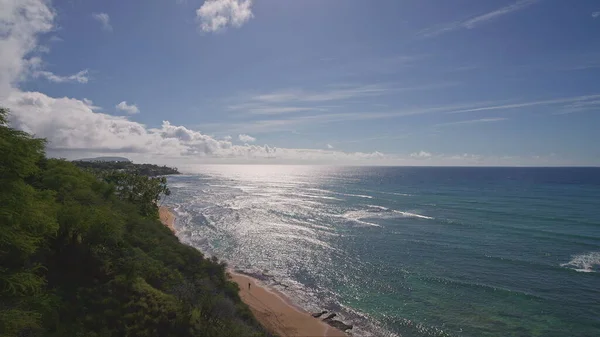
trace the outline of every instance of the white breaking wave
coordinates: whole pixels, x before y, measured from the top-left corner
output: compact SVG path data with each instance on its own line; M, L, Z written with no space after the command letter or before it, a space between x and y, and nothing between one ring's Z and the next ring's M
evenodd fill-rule
M340 193L339 194L341 195L353 197L365 198L372 199L373 197L369 195L352 194Z
M395 213L397 213L407 217L411 217L425 219L433 219L435 218L431 217L414 213L392 210Z
M349 211L341 215L335 215L333 216L341 217L347 220L352 221L356 223L364 225L377 227L381 227L381 225L363 220L365 218L374 218L369 212L363 211Z
M376 205L366 205L369 207L379 209L385 211L390 211L390 209L382 206Z
M402 211L394 210L381 206L377 205L366 205L369 207L379 209L387 212L389 211L398 214L400 214L405 217L411 217L424 219L428 219L430 220L435 218L431 217L414 213Z
M316 195L306 194L302 194L298 193L295 195L311 198L322 199L333 200L342 201L342 199L337 198L328 196Z
M572 260L567 263L560 264L561 267L565 267L573 269L579 272L596 272L600 270L600 252L590 252L590 253L572 256Z

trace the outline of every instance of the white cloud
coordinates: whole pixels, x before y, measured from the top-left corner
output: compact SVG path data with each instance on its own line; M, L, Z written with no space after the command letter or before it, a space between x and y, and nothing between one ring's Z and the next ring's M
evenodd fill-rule
M150 128L121 116L113 116L93 111L89 106L91 102L68 98L53 98L38 92L23 92L14 90L6 103L13 112L10 117L10 122L14 127L47 139L50 152L66 154L95 154L120 153L129 156L145 156L155 161L170 159L174 158L186 162L214 160L239 162L273 160L280 162L345 163L367 163L372 160L382 160L386 156L378 152L368 153L357 152L351 153L311 149L278 148L267 145L234 145L228 140L220 140L193 130L164 121L160 127Z
M267 104L257 103L244 103L242 104L232 105L227 108L231 110L239 111L257 115L271 115L288 114L297 112L314 111L324 111L328 109L320 107L308 107L286 106L272 106Z
M504 121L508 119L506 118L499 117L495 117L493 118L484 118L478 119L468 120L453 122L436 124L435 126L442 126L461 125L475 124L484 123L491 123L495 122Z
M587 102L595 100L600 98L600 94L595 94L593 95L586 95L582 96L568 97L544 100L524 102L519 103L485 106L476 107L464 109L460 109L452 111L447 111L450 113L475 112L497 110L501 110L518 109L528 107L538 106L555 105L564 105L568 103L573 104L584 104Z
M300 102L320 102L344 100L352 98L371 96L379 96L395 90L383 85L370 84L370 85L347 86L319 91L307 91L299 89L290 89L252 96L251 100L266 103Z
M411 157L416 158L428 158L432 157L432 154L430 152L420 151L421 152L411 153L410 155Z
M196 12L196 16L202 30L206 32L217 32L229 26L240 27L252 18L253 14L251 8L252 4L252 0L206 0L200 8Z
M138 107L134 104L127 104L127 102L125 101L123 101L118 104L115 107L117 110L126 112L128 114L136 114L140 112Z
M421 31L417 34L422 37L430 37L439 35L448 32L460 29L471 29L477 26L517 11L522 10L540 1L541 0L520 0L514 3L487 13L464 20L460 20L445 24L438 25Z
M51 50L50 47L46 46L39 46L36 48L36 52L41 53L50 53Z
M240 134L238 137L240 141L247 143L254 142L256 141L256 138L250 136L246 134Z
M96 21L100 22L101 25L103 30L108 31L112 31L113 29L110 22L110 16L106 13L93 13L92 16Z
M66 76L55 75L55 74L49 71L36 71L33 73L33 77L42 77L47 79L48 81L56 83L71 83L75 82L80 83L87 83L89 80L88 73L88 69L77 72L77 73L72 75Z
M267 145L235 145L230 141L217 139L182 126L177 126L165 121L159 127L151 128L123 117L94 112L89 106L90 102L69 98L53 98L38 92L22 92L14 89L6 103L13 112L9 118L12 126L47 139L49 153L72 159L90 155L119 154L138 161L151 162L187 167L194 164L207 163L263 163L296 164L383 165L538 165L574 164L567 162L560 162L554 157L487 157L474 154L435 154L424 151L417 152L407 156L385 154L378 152L343 152L330 149L325 150L293 148L279 148Z
M382 96L396 94L403 91L424 90L448 86L448 82L406 87L395 87L383 84L365 84L361 85L351 84L344 84L332 85L316 90L307 90L299 88L292 88L235 97L230 100L238 103L227 106L227 110L256 115L305 115L311 112L324 112L338 108L343 108L349 100L366 99L376 99Z
M597 11L592 13L592 18L596 19L596 18L600 17L600 11Z
M94 105L93 101L89 99L85 98L83 98L82 102L92 110L94 111L98 110L102 110L102 108L98 106Z
M477 25L497 18L511 13L517 11L521 10L539 1L540 0L521 0L512 4L482 15L472 18L462 23L462 26L469 28L473 28Z
M326 147L329 149L333 149L334 148L331 144L327 144Z
M230 136L226 136L222 138L227 141L231 141L232 139L232 137Z
M43 33L47 33L53 28L53 24L55 13L46 5L46 1L42 0L22 0L18 1L2 1L0 13L0 99L1 102L18 82L23 80L28 74L30 63L26 56L37 48L37 35Z

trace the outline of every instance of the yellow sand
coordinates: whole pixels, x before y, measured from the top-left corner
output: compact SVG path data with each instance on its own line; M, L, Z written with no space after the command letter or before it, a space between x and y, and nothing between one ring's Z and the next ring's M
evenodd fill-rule
M173 214L168 208L164 206L160 206L159 209L159 213L160 221L167 227L175 234L174 224L175 218Z
M310 313L304 311L291 304L288 298L284 295L274 290L263 286L254 278L229 271L232 281L236 282L240 289L239 293L242 301L248 305L256 318L266 329L282 337L347 337L345 333L326 324L321 319L312 317ZM162 223L175 233L174 224L175 216L171 213L167 207L161 206L159 209L160 219Z
M250 308L256 318L266 329L283 337L294 336L302 337L341 336L347 336L345 333L326 324L321 319L312 317L310 313L304 311L292 305L284 295L274 290L265 287L260 284L258 280L248 276L235 273L230 271L231 278L240 286L240 295L242 299ZM250 288L247 287L250 282Z

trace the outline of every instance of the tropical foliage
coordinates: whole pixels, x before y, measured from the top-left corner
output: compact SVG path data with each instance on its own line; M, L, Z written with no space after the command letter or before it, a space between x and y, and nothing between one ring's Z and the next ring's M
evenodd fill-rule
M180 243L174 235L158 221L156 201L168 191L165 178L154 178L112 170L91 172L83 170L68 161L44 158L44 141L7 126L7 110L0 108L0 336L208 336L268 336L254 319L247 306L240 301L237 285L228 279L224 264L214 259L207 259L198 251Z
M108 170L112 170L147 176L157 176L179 174L178 169L165 166L160 166L152 164L135 164L129 161L114 161L92 160L79 160L72 162L77 166L85 169L106 171Z

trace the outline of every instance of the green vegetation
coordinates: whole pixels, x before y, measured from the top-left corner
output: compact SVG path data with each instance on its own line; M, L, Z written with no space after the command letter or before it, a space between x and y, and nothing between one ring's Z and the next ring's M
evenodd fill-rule
M174 235L158 221L156 203L162 194L168 193L165 180L109 170L94 173L81 169L68 161L44 158L44 141L7 126L7 110L0 110L0 336L178 336L268 336L239 298L237 285L227 279L224 264L214 259L206 259L199 251L180 243Z
M137 164L127 161L72 161L75 165L84 169L95 171L107 171L111 170L147 176L157 176L179 174L178 169L165 166L161 166L150 164Z

